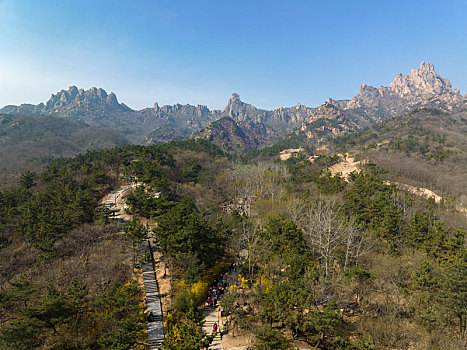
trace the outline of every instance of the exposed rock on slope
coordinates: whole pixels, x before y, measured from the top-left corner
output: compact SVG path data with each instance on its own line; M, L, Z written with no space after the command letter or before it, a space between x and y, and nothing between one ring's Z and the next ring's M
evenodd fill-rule
M166 105L160 107L156 102L153 109L145 109L137 112L138 114L150 119L158 120L159 124L146 136L146 143L157 143L186 138L193 133L206 126L211 122L221 117L218 111L210 111L207 106L201 105L196 106L176 104L172 106Z
M228 117L235 121L237 126L250 136L256 147L265 146L276 138L284 136L298 128L308 139L321 142L340 134L348 132L406 112L421 107L432 107L443 110L449 111L465 103L465 99L457 89L453 89L450 81L437 75L432 64L422 62L419 68L412 70L406 75L398 74L388 87L374 88L363 83L358 94L350 100L337 101L329 99L321 111L298 104L293 107L285 108L281 107L270 111L258 108L241 100L239 95L234 93L223 110L209 110L206 106L200 105L196 106L179 104L160 106L156 103L154 107L136 111L119 102L113 93L107 94L104 89L94 88L87 90L79 89L73 86L52 95L48 102L37 105L25 104L19 106L7 106L0 109L0 113L19 114L45 114L82 121L92 126L116 129L125 135L132 143L150 143L167 142L188 137L223 117ZM220 139L215 133L223 128L214 127L210 129L212 139Z
M304 136L308 139L307 143L313 142L314 143L320 143L328 141L333 138L360 129L360 126L351 118L343 113L339 108L328 102L327 102L321 106L301 125L300 129L294 133L300 137Z
M238 123L230 117L226 116L212 123L207 127L193 135L196 138L200 138L208 140L221 147L224 151L231 152L238 152L247 148L254 148L269 143L273 140L276 140L278 136L274 131L263 123L252 121Z
M467 202L467 188L465 184L467 176L467 114L467 107L462 107L450 112L442 112L431 109L424 109L413 111L361 130L353 134L333 139L334 152L345 150L352 154L360 154L360 158L370 159L389 172L387 177L392 183L396 182L409 185L416 188L427 188L457 205L465 206Z
M432 64L428 63L422 62L419 68L411 70L407 75L397 74L391 84L387 87L374 88L363 83L360 88L360 92L350 100L342 100L338 101L330 99L328 101L341 109L347 114L352 115L359 124L364 125L386 119L403 113L418 107L435 107L439 109L450 111L455 107L461 105L465 99L460 93L458 89L452 89L452 85L450 81L437 75Z
M258 109L252 105L242 102L238 94L234 93L228 102L228 104L221 112L222 116L228 116L238 122L245 122L252 121L265 124L274 129L279 135L284 135L299 126L305 119L311 115L315 109L298 104L294 107L286 108L281 107L272 111Z

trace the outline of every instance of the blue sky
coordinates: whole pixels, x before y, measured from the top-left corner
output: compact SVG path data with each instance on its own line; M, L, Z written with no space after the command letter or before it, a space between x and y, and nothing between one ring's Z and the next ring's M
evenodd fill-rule
M399 71L405 75L423 61L433 63L438 74L449 79L464 95L467 91L467 1L308 1L302 0L270 1L157 1L117 1L89 0L72 1L0 0L0 105L45 102L52 93L72 85L87 89L94 85L116 93L120 101L134 108L148 107L157 101L160 105L177 103L204 104L211 108L223 108L232 92L238 92L244 101L269 109L300 103L316 107L330 97L337 99L350 98L357 93L362 82L375 86L388 85Z

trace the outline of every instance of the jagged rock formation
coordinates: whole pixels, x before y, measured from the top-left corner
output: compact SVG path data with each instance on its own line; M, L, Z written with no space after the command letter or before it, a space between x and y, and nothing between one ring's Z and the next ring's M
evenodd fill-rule
M234 93L228 102L227 106L222 110L221 115L230 117L238 122L249 122L251 121L265 124L275 130L278 134L283 135L299 126L303 121L313 113L314 108L309 108L299 103L295 107L285 108L281 107L272 111L263 110L241 101L238 94Z
M254 134L253 138L261 144L268 141L276 135L283 135L297 127L312 113L313 109L299 104L295 107L289 108L280 108L273 111L262 110L241 101L238 94L233 94L224 110L209 110L208 106L200 105L196 106L176 104L160 106L156 102L153 108L148 108L141 110L133 110L124 104L119 103L114 93L107 94L105 90L94 87L88 90L79 89L72 85L68 90L63 90L52 95L48 101L37 105L25 104L18 106L7 106L0 109L0 113L17 114L42 114L68 118L84 122L89 125L93 126L116 129L121 132L133 142L150 144L186 138L215 121L223 117L229 117L241 124L245 131ZM261 129L265 133L263 137L259 136Z
M296 128L309 117L313 115L314 110L298 103L295 107L285 108L281 107L275 110L271 111L259 109L252 105L241 101L240 96L234 92L226 107L221 111L211 111L215 119L219 114L222 118L216 121L200 131L193 134L193 137L199 137L209 140L223 148L224 150L237 152L245 148L256 148L263 147L272 143Z
M45 111L51 111L65 115L71 115L79 113L100 110L126 112L132 111L132 109L122 103L119 103L114 93L107 94L105 90L93 87L89 90L79 89L75 86L71 86L68 90L62 90L56 94L53 94L44 107Z
M407 75L397 74L393 82L387 87L374 88L363 83L358 94L351 99L338 101L330 99L318 110L299 104L293 107L285 108L281 107L271 111L258 108L241 100L239 95L234 93L223 110L209 110L206 106L200 105L196 106L179 104L160 106L155 102L154 107L141 110L133 110L124 104L118 102L116 95L99 88L92 88L88 90L79 89L74 86L52 95L48 102L37 105L25 104L18 106L7 106L0 109L0 113L17 114L45 114L77 120L93 126L115 129L121 132L133 143L150 143L167 142L192 136L205 137L220 141L226 130L220 127L226 120L204 131L198 132L223 117L229 117L236 124L224 125L230 132L240 128L255 147L261 147L300 128L299 134L306 134L309 139L326 140L325 133L332 137L406 112L419 107L432 107L443 110L451 110L465 103L466 98L460 94L459 89L453 89L450 81L437 75L432 64L422 62L419 68L411 70ZM227 137L233 144L225 147L234 149L235 144L251 143L236 141L231 137Z
M51 95L50 99L45 104L41 103L37 105L25 104L18 106L6 106L0 110L1 113L18 114L24 112L29 112L33 114L55 114L63 116L72 116L92 113L105 114L112 111L117 112L131 112L133 110L124 104L118 102L116 95L113 93L107 94L105 90L93 87L89 90L79 89L75 86L71 86L68 90L63 90Z
M363 83L358 94L350 100L342 100L338 101L329 99L328 102L338 107L347 114L355 118L358 123L362 125L366 125L392 117L406 112L415 108L424 107L433 107L439 109L449 111L465 102L465 98L460 93L458 89L452 89L452 85L450 81L437 75L432 64L428 63L422 62L419 68L411 70L407 75L397 74L389 86L376 88Z
M329 102L325 102L323 105L316 109L316 111L302 123L301 128L294 132L301 140L308 139L306 143L322 143L328 141L334 137L353 132L361 128L352 118L343 113L344 112Z
M136 120L135 112L123 103L119 103L114 93L107 94L105 90L94 87L88 90L79 89L75 86L71 86L68 90L63 90L51 95L50 99L45 103L41 103L37 105L24 104L19 106L7 106L0 109L0 113L17 114L35 114L50 115L80 121L92 126L94 126L118 130L134 141L139 135L135 122L140 124L143 120Z
M146 137L145 143L157 143L186 138L193 133L206 126L211 122L220 118L219 111L210 111L207 106L201 105L196 106L176 104L172 106L166 105L159 107L157 102L152 109L146 109L136 112L139 114L151 119L159 120L159 123Z
M208 126L200 131L194 133L193 137L200 138L208 140L221 147L224 151L231 152L239 152L248 148L256 148L270 143L278 139L278 134L264 123L253 121L237 122L229 116L225 116L220 119L212 123Z

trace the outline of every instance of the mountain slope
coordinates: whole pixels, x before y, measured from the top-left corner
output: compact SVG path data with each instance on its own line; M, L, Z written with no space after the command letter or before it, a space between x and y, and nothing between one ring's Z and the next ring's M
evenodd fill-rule
M327 101L343 110L347 114L355 118L358 123L363 126L389 118L406 112L412 109L422 107L434 107L442 110L451 111L454 107L464 104L465 98L460 93L458 89L452 89L452 85L449 79L443 78L436 73L433 64L422 62L418 69L412 69L407 75L397 74L389 86L376 88L363 83L358 94L350 100L342 100L338 101L331 99Z
M207 140L221 147L224 151L237 153L245 150L246 149L256 148L269 143L279 138L276 132L265 124L260 122L253 121L237 122L233 119L231 117L225 116L209 125L205 128L193 134L193 138L199 138Z
M68 90L63 90L52 95L48 101L37 105L25 104L18 106L6 106L0 109L0 113L11 114L40 114L49 115L81 121L93 126L115 129L121 132L134 143L156 143L187 138L210 123L224 117L230 117L237 122L252 122L251 129L263 123L262 129L273 129L276 134L284 135L295 128L311 114L312 109L301 105L291 108L282 108L272 111L262 110L241 101L238 94L233 94L224 110L211 110L203 105L194 106L177 104L160 106L155 102L154 107L140 110L133 110L124 104L119 103L114 93L107 94L105 90L94 87L88 90L79 89L72 85Z
M0 115L0 172L2 176L2 182L11 182L23 171L29 169L36 169L47 163L51 159L57 157L69 157L93 149L109 148L127 144L128 140L120 133L114 130L92 127L77 121L45 115Z
M466 206L467 200L467 189L465 185L467 177L467 108L463 107L450 112L428 109L417 110L388 120L347 136L336 138L333 142L335 151L357 154L360 159L370 159L388 171L389 180L417 187L427 188L455 203Z
M356 123L341 110L335 106L328 102L327 102L321 106L309 117L305 121L295 133L299 137L305 138L314 143L324 143L338 136L359 130L360 126Z

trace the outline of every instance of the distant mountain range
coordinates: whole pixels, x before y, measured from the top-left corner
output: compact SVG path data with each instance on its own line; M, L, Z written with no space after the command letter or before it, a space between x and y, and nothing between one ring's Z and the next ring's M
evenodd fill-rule
M319 107L301 124L300 128L286 136L286 139L295 141L287 144L299 145L310 144L314 145L325 144L333 138L357 131L365 127L417 109L433 109L448 112L461 108L466 105L467 95L462 96L458 89L453 89L450 81L437 75L432 64L421 62L419 69L412 69L405 77L400 73L396 75L392 83L387 87L374 88L363 83L358 94L350 100L337 100L329 99Z
M17 106L6 106L0 110L0 114L14 114L49 115L83 122L90 126L118 130L131 142L146 144L164 142L191 137L197 137L210 140L229 151L238 151L244 148L257 148L270 144L286 136L300 135L313 142L323 142L335 135L341 135L420 107L432 107L445 111L449 111L466 103L466 97L461 95L458 89L453 89L450 81L437 75L432 64L422 62L419 68L411 70L406 76L399 73L388 87L374 88L363 83L358 94L349 100L329 100L318 108L311 108L300 104L286 108L281 107L272 111L260 109L241 101L239 95L234 93L223 110L209 110L206 106L200 105L196 106L176 104L172 106L166 105L161 107L155 102L154 107L135 111L123 103L119 103L114 93L107 94L103 89L95 88L88 90L79 89L74 86L52 95L48 102L36 105L24 104Z
M85 90L72 86L68 90L64 90L52 95L48 102L36 105L24 104L17 106L8 105L0 109L0 114L13 114L50 115L80 121L92 126L114 129L118 130L134 143L157 143L186 138L217 120L224 117L230 117L247 130L255 130L258 123L262 123L265 129L273 129L272 133L279 136L283 135L297 127L312 113L313 109L298 105L292 108L282 108L272 111L262 110L241 101L238 94L233 94L224 110L209 110L206 106L200 105L196 106L176 104L172 106L166 105L161 107L155 102L154 107L135 111L119 101L114 93L107 94L103 89L94 87L89 90Z

